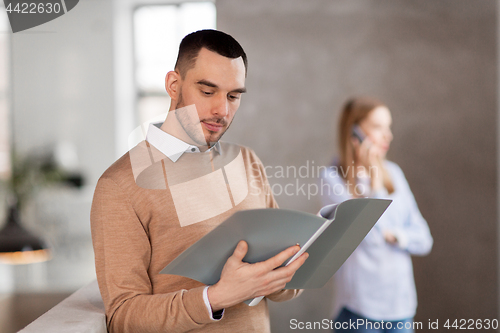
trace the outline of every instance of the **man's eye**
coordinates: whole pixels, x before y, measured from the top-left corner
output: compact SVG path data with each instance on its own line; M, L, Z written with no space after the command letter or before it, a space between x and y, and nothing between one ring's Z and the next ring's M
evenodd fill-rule
M239 99L239 95L229 95L228 99L229 98L231 100L235 100Z
M202 91L203 94L209 96L213 94L212 92Z

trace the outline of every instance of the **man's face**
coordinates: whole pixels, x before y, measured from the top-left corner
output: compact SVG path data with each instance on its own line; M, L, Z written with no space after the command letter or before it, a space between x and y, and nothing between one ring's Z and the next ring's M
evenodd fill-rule
M179 121L184 129L193 140L200 144L210 144L218 141L230 125L236 112L239 107L242 93L245 92L245 67L241 57L234 59L227 58L209 50L202 48L199 53L194 66L186 72L184 79L179 79L179 94L177 98L176 109L195 103L205 142L199 142L203 140L198 124L194 124L191 116L180 113L176 114Z

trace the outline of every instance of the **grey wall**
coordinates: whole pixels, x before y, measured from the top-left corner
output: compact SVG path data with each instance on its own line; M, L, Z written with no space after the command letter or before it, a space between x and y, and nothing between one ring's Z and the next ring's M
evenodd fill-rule
M497 254L496 115L497 63L496 54L497 2L493 0L466 1L446 0L437 1L419 0L386 1L382 0L315 0L309 1L291 0L271 1L217 0L218 28L231 34L242 43L249 57L248 92L226 138L253 147L266 165L297 166L326 164L335 152L336 122L340 106L347 97L356 94L374 95L385 101L393 112L395 138L388 158L402 166L422 212L429 224L436 243L430 256L413 260L419 298L418 321L470 318L497 318ZM290 318L308 321L329 318L331 297L331 284L320 290L308 291L297 301L272 306L273 332L287 332ZM278 200L281 207L316 212L320 202L300 195L279 195ZM285 184L295 180L291 177L287 179L271 179L271 184ZM315 183L313 177L306 177L301 183Z

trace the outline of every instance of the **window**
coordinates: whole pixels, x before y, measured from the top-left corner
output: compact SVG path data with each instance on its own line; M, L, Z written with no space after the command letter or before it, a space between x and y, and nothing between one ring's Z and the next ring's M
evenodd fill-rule
M165 114L168 110L171 100L165 90L164 81L166 73L174 68L179 45L182 38L189 33L202 29L216 29L216 11L214 2L187 2L174 5L151 5L138 7L135 11L133 16L134 30L135 82L137 94L137 125L147 122L159 115Z
M9 136L10 130L14 130L8 125L10 124L9 117L9 93L10 89L9 84L9 67L8 63L10 56L10 29L7 16L5 11L0 11L0 179L7 179L10 175L10 140Z

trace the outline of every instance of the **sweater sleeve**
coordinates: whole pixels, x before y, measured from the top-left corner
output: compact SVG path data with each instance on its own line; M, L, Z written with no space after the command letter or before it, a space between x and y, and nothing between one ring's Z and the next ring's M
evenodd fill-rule
M299 296L303 291L303 289L283 289L266 296L266 298L274 302L282 302L290 300Z
M153 294L152 285L148 272L151 256L151 248L147 232L135 212L128 198L113 180L106 178L101 178L98 183L94 195L91 212L91 228L95 258L97 279L105 307L107 325L109 332L183 332L202 327L212 321L203 300L203 287L163 294Z

